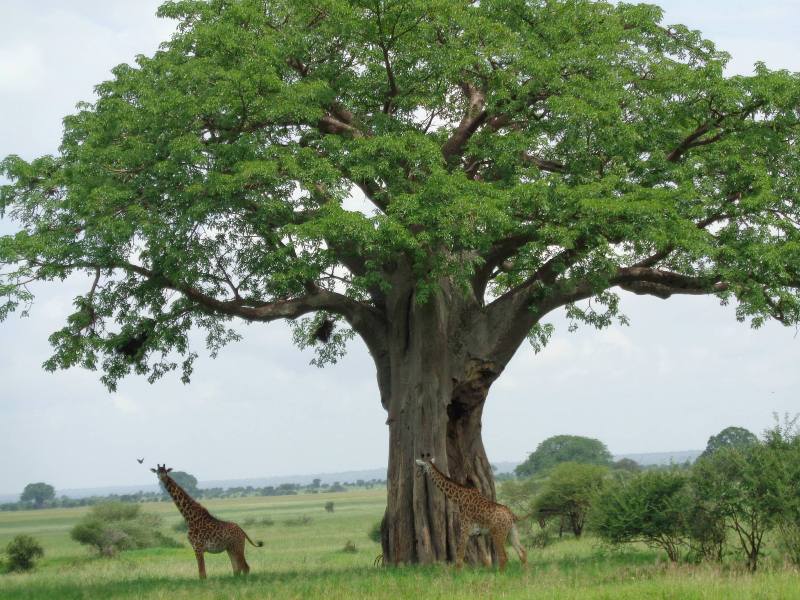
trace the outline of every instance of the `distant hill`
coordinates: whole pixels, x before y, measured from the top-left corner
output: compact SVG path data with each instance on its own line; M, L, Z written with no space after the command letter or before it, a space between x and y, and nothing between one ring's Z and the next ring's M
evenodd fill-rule
M643 466L647 466L677 464L682 464L686 462L694 462L702 452L702 450L690 450L686 451L663 452L653 453L627 454L614 455L614 460L618 460L624 458L628 458L635 461Z
M225 488L250 486L255 487L276 486L283 483L294 483L303 485L311 484L314 479L320 479L322 483L332 484L336 482L355 482L360 479L366 481L374 479L386 479L386 468L375 468L377 469L357 470L334 473L326 473L302 475L273 476L269 477L222 480L207 480L198 482L198 488L209 488L220 487ZM157 492L160 487L156 484L142 484L138 485L98 487L94 488L62 489L55 490L57 496L65 496L76 499L94 496L122 495L140 492ZM0 502L15 502L19 500L19 494L13 495L0 495Z
M306 485L319 478L322 483L332 484L336 482L355 482L360 479L366 481L374 479L386 480L387 474L386 467L373 469L303 475L275 476L256 478L199 481L199 488L255 487L276 486L283 483L291 483ZM94 496L121 495L142 492L158 492L158 484L142 484L136 485L73 489L60 489L56 491L57 496L65 496L76 499ZM681 464L687 461L693 462L700 454L700 450L615 455L613 459L629 458L644 466L656 465ZM492 463L497 469L497 473L511 473L520 462L501 461ZM0 502L15 502L19 500L19 494L8 495L0 495Z

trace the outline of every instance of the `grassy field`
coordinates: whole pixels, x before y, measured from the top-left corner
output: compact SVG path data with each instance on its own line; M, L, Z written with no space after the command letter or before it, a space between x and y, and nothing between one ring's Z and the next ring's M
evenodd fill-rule
M800 572L767 562L764 570L753 577L735 566L669 566L657 552L641 548L612 551L589 539L560 541L543 550L531 549L529 566L522 568L513 552L508 571L502 575L485 568L467 568L460 572L446 566L386 569L371 566L381 548L367 538L367 531L382 516L386 492L371 490L331 494L208 501L207 506L215 515L242 523L251 516L257 523L245 527L251 537L265 541L264 549L248 547L247 553L252 572L248 578L233 578L227 555L207 555L208 581L198 581L195 559L187 543L183 548L130 551L114 559L94 558L85 548L70 540L68 531L87 509L62 509L0 513L0 549L15 535L25 533L37 537L47 553L34 573L0 575L0 599L194 599L324 598L329 599L379 598L448 599L454 598L565 599L631 599L648 598L703 599L800 598ZM145 510L161 514L174 538L185 540L185 534L176 533L169 527L181 519L172 503L145 503ZM305 515L313 519L307 525L292 525L285 522ZM351 553L341 551L348 541L355 543L358 551ZM335 512L325 513L324 502L335 502ZM259 523L265 516L275 521L270 527Z

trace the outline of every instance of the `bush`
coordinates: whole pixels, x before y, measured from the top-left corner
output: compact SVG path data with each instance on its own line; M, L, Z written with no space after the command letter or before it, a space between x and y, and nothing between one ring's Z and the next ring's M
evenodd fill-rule
M88 513L100 521L122 521L135 519L141 515L141 506L137 504L112 501L94 505Z
M381 521L376 521L370 528L367 534L368 538L372 541L379 544L382 542L381 531Z
M524 479L512 479L504 481L500 484L498 492L501 501L514 511L518 515L523 515L532 514L534 510L533 502L535 497L543 488L546 479L541 477L533 477Z
M288 526L302 526L310 524L313 520L311 517L304 515L288 519L284 521L284 524Z
M40 544L32 537L28 535L18 535L11 540L6 548L6 553L8 557L6 567L8 571L14 571L21 572L34 569L36 560L44 556L44 551Z
M800 522L784 521L779 526L779 530L778 537L780 548L784 553L790 562L796 566L800 567Z
M759 443L741 448L729 447L720 448L710 455L698 460L693 469L693 485L701 502L713 507L715 512L723 516L728 527L734 530L742 551L746 558L749 570L756 571L765 534L777 524L785 507L785 498L782 473L781 454L764 444Z
M705 560L722 561L726 539L726 526L724 514L720 510L718 505L704 501L696 496L696 491L692 488L692 498L686 519L687 533L691 550L691 557L697 561Z
M559 518L545 523L543 527L539 524L528 525L527 527L521 527L519 523L518 525L524 546L534 548L545 548L554 542L557 538L561 538L566 524L564 518Z
M188 524L183 520L182 520L172 525L172 529L177 532L184 532L184 533L188 531Z
M255 517L251 516L248 517L243 520L243 525L247 526L251 526L255 524L257 522L256 521Z
M74 526L70 533L72 539L82 544L92 547L103 556L114 556L121 551L152 547L175 547L181 545L160 532L161 520L157 515L142 513L140 505L117 502L109 502L94 506L86 516Z
M775 414L776 424L772 429L765 431L765 445L780 457L781 475L783 493L781 511L777 521L778 541L780 548L785 554L787 559L795 565L800 567L800 432L798 432L798 417L785 416L783 426Z
M354 542L348 540L342 549L342 552L349 553L354 553L358 552L358 550Z
M597 465L566 462L555 466L544 484L542 491L536 498L533 505L534 513L542 523L552 517L557 517L568 525L576 537L580 537L583 530L585 519L594 498L602 488L607 471L606 467Z
M643 542L651 546L662 548L673 562L678 560L681 547L686 543L686 515L691 505L687 487L687 478L678 471L649 471L630 478L609 484L596 500L591 516L591 527L603 540L614 544Z
M333 513L334 511L334 503L333 501L329 501L325 503L324 507L326 511L326 512Z
M260 524L264 526L270 526L274 525L274 521L271 517L267 516L265 516L260 520Z

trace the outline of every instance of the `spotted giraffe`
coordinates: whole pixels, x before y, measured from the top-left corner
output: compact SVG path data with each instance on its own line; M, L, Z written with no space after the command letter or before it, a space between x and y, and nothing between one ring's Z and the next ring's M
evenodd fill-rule
M197 559L200 580L206 578L204 552L219 553L226 550L231 561L234 574L248 574L250 569L245 559L245 539L254 546L261 547L263 542L253 542L237 523L220 520L211 515L208 510L196 501L169 476L172 469L159 464L156 469L151 469L157 476L173 500L188 525L188 537Z
M510 540L524 565L527 560L527 554L520 542L517 528L515 522L517 518L508 507L485 498L477 489L464 486L444 475L434 463L434 458L428 455L416 460L416 464L429 476L434 484L443 492L446 497L458 505L461 519L461 531L456 554L456 568L462 568L467 541L470 536L489 533L497 551L499 559L499 570L503 571L508 560L505 548L506 539L510 536Z

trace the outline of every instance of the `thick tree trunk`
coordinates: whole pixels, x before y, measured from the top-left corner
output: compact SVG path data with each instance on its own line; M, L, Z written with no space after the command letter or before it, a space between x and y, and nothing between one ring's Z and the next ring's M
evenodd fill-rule
M382 365L378 360L382 400L387 411L390 440L388 475L388 498L382 533L384 559L388 564L429 563L454 560L460 525L457 508L419 470L414 461L424 453L431 453L442 470L459 483L476 487L487 497L494 499L495 491L491 468L481 439L481 416L489 386L499 373L491 362L471 355L465 325L468 311L458 299L443 292L423 304L415 303L411 294L397 301L392 312L389 352ZM485 538L471 540L466 558L471 563L491 561L494 553Z

